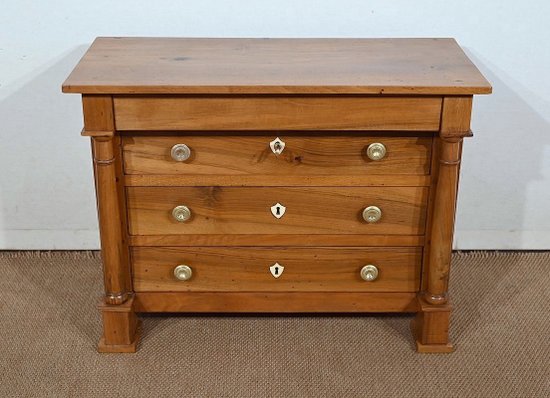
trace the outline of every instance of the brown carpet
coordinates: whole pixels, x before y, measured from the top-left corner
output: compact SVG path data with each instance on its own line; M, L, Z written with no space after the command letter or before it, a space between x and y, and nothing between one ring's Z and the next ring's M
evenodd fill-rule
M91 252L26 253L0 252L0 397L13 397L314 397L550 397L550 253L458 253L454 255L451 292L455 308L451 336L457 347L456 353L444 355L420 355L413 352L409 324L410 316L349 316L345 317L259 316L187 316L173 317L149 316L144 319L144 336L137 354L97 354L96 345L100 332L100 319L96 307L101 290L101 274L98 254Z

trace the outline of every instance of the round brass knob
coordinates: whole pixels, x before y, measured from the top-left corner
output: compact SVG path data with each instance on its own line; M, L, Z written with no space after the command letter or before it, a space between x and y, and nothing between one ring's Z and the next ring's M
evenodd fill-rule
M175 267L174 271L174 275L176 279L183 281L185 281L189 280L192 276L192 268L186 265L179 265Z
M384 144L380 143L371 143L367 148L367 154L368 158L374 161L376 161L380 160L384 158L386 154L386 148Z
M363 219L368 223L374 223L378 222L381 218L382 216L382 212L380 208L376 206L368 206L363 210L362 215Z
M176 206L172 211L172 215L175 220L179 222L184 222L188 221L191 217L191 211L187 206L181 205L180 206Z
M376 266L370 264L363 267L362 268L360 272L360 275L362 279L368 282L371 282L377 279L379 272Z
M187 145L183 144L175 144L171 149L171 155L172 159L176 161L181 162L188 160L191 154L191 150L190 149Z

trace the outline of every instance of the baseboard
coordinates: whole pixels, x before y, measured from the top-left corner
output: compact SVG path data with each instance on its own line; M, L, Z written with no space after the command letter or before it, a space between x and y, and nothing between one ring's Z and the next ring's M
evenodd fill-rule
M550 230L530 231L522 231L482 230L484 231L474 230L456 230L453 248L456 250L550 250Z
M97 229L92 230L0 230L0 250L98 250L100 246L99 241L99 233Z

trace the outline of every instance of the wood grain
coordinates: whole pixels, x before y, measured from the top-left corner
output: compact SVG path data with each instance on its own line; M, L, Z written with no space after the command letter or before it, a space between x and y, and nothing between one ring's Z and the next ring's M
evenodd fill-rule
M359 175L319 175L315 176L285 175L278 174L271 178L265 175L187 175L163 174L165 175L151 174L140 175L133 174L124 176L125 186L159 187L166 186L197 186L256 187L260 186L269 187L293 186L302 187L344 186L363 187L369 186L386 187L406 187L431 186L432 177L428 175L389 175L385 174Z
M269 146L275 135L248 136L244 135L214 135L150 136L123 137L124 167L126 174L137 174L228 176L264 175L266 180L277 180L280 175L291 180L296 176L343 176L386 175L425 175L430 173L431 137L392 137L336 134L329 136L310 136L299 134L279 134L279 138L284 141L285 147L281 155L275 155ZM191 158L184 162L174 161L169 153L175 144L185 144L191 149ZM382 142L387 151L384 158L374 161L368 158L366 151L369 145Z
M136 351L137 345L139 338L139 322L135 312L135 302L132 295L125 303L118 305L110 305L106 304L102 301L99 307L103 320L103 333L98 346L98 351L102 353L132 353Z
M198 94L439 94L482 94L491 92L491 86L467 57L454 39L232 39L177 38L97 38L63 85L63 91L76 93L143 94L159 93Z
M440 137L448 139L456 138L460 139L471 135L470 128L470 124L473 98L470 96L466 97L446 97L443 104L441 120Z
M423 291L419 296L419 311L413 323L413 332L416 338L417 352L453 352L453 347L449 340L448 333L451 309L448 303L448 287L458 188L458 182L462 151L462 142L464 137L469 135L469 130L472 102L470 97L445 97L443 107L440 137L435 141L438 147L435 152L438 156L437 178L433 187L434 193L431 199L430 234L426 251L429 257L425 263L424 278Z
M421 283L421 290L426 290L427 284L428 272L430 265L429 265L431 245L431 233L433 226L433 217L434 203L437 190L437 177L439 173L439 167L440 163L439 156L439 151L440 147L439 142L439 137L435 137L432 143L431 174L431 185L428 199L427 210L425 236L425 241L423 247L422 274Z
M424 231L428 189L424 187L289 187L267 188L213 187L128 187L127 191L130 235L210 234L372 234L421 235ZM382 219L376 223L368 224L362 218L362 210L370 205L378 206L382 211ZM189 221L183 223L175 221L171 215L172 209L179 205L189 206L193 215ZM286 206L286 213L279 220L273 216L270 209L276 202Z
M415 338L417 351L420 353L449 353L454 351L454 346L449 341L449 330L451 307L448 303L441 305L434 306L419 298L418 302L419 310L411 325L412 331Z
M99 136L101 137L112 136L114 131L114 124L113 101L112 96L108 95L85 95L82 97L82 101L84 124L83 134L90 136Z
M118 131L168 130L258 130L270 131L293 130L331 130L438 131L441 108L441 97L403 97L337 96L322 97L310 96L236 96L159 96L153 97L119 96L114 98L116 126Z
M366 292L413 292L418 290L419 284L421 252L420 248L394 248L390 249L370 248L296 248L292 247L222 248L195 247L177 248L143 248L132 249L134 287L136 292L214 291L218 292L233 291L303 291L327 292L331 291ZM367 264L374 264L379 270L379 277L375 281L367 282L360 277L360 269ZM181 281L175 278L173 272L175 267L181 263L192 267L193 275L189 281ZM285 266L279 278L274 278L268 268L275 263Z
M124 191L120 177L122 170L120 154L119 138L113 136L114 126L112 99L108 96L83 96L83 104L85 115L85 130L98 132L104 131L105 135L95 135L92 139L92 144L99 224L103 265L105 296L106 302L112 304L120 304L127 299L132 290L127 246L125 237L126 233L124 203L125 205Z
M287 234L198 234L192 235L187 234L183 235L144 235L130 236L129 241L131 246L155 246L159 247L174 246L268 246L272 247L291 246L330 246L337 246L341 247L348 246L374 246L383 247L422 246L424 242L424 235L336 235L311 234L307 235Z
M356 293L348 292L344 293L336 292L262 292L249 293L235 292L216 292L158 293L142 292L136 294L136 312L170 312L193 313L314 313L321 314L325 313L412 312L417 311L417 304L415 293Z
M431 226L429 264L427 279L427 287L425 297L426 301L433 304L444 304L447 300L448 280L449 276L458 188L458 182L462 149L462 137L457 133L461 132L464 137L469 131L471 101L467 98L454 97L444 99L443 117L440 138L438 142L439 166L436 191L433 203L433 220Z
M418 352L451 352L448 330L451 310L447 296L462 141L470 132L472 94L491 93L491 87L453 39L216 39L98 38L63 85L63 92L83 93L84 127L82 135L91 137L93 154L106 293L101 306L104 322L99 352L135 352L139 334L137 312L228 312L311 313L416 312L413 329ZM186 163L173 162L169 148L179 142L189 145L193 154ZM385 143L388 155L380 161L369 161L364 149L373 141ZM365 282L360 277L360 268L373 262L381 271L376 282ZM383 209L380 222L367 225L360 213L370 205ZM193 216L185 223L177 223L170 214L177 205L190 206ZM193 277L185 282L174 279L173 268L183 262L193 268ZM278 135L287 145L281 156L274 156L267 144ZM287 207L281 220L271 214L270 207L278 202ZM273 278L268 267L277 262L286 268L280 278Z

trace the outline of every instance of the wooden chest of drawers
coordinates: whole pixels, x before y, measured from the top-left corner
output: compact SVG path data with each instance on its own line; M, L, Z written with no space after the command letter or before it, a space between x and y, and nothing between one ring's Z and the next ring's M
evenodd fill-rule
M416 312L413 330L419 352L447 352L453 349L448 340L450 308L447 293L462 138L470 135L472 95L490 93L490 86L453 39L175 39L98 38L62 87L65 92L83 94L84 135L92 137L92 144L104 271L105 294L101 306L105 330L98 349L103 352L134 352L139 333L137 312L291 312L320 313Z

